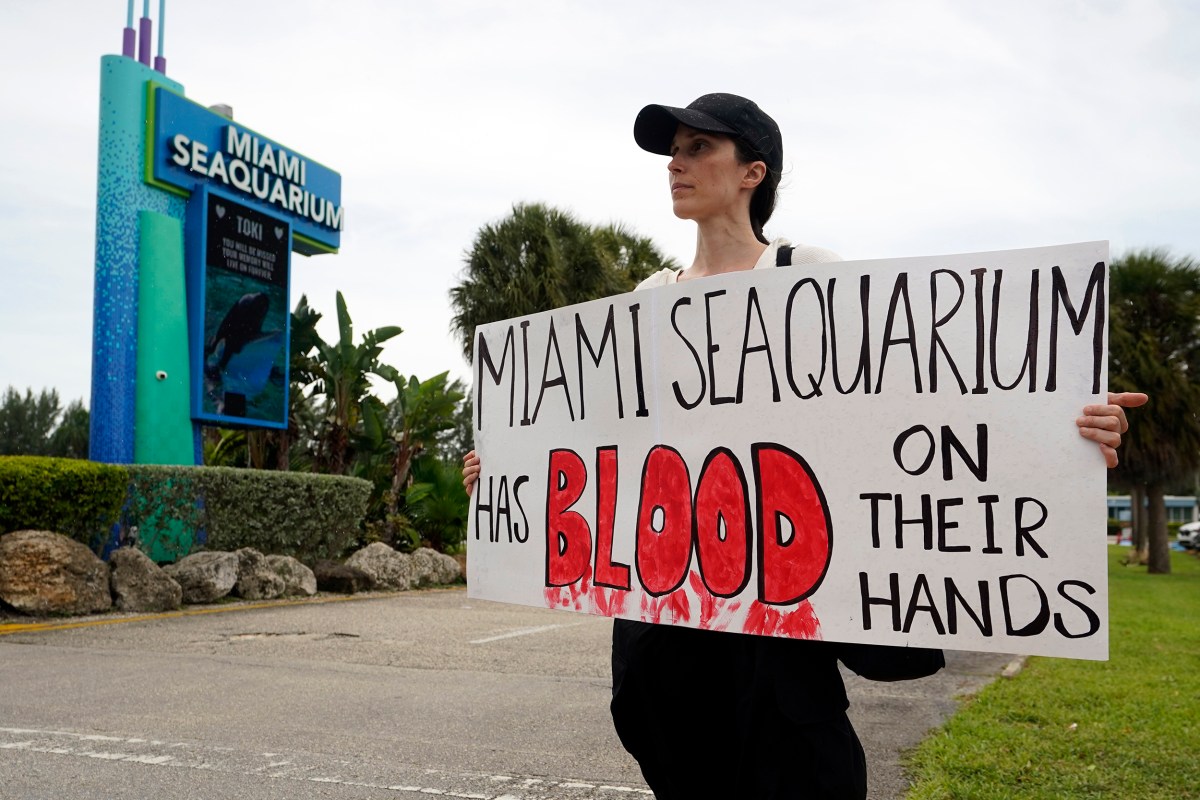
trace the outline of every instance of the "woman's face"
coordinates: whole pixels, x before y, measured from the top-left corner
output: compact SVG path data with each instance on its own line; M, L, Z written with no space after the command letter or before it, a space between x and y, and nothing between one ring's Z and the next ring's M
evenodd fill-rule
M678 128L671 147L671 156L668 166L673 209L676 217L698 221L719 216L737 215L743 205L748 208L750 196L755 186L761 181L764 168L761 162L739 163L733 140L725 135L698 131L682 124Z

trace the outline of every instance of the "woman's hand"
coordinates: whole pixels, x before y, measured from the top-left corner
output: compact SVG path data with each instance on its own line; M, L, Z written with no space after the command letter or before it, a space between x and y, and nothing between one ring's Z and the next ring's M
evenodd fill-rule
M1133 392L1119 393L1109 392L1107 404L1084 406L1083 413L1076 421L1081 436L1098 443L1109 469L1118 465L1118 457L1116 449L1121 445L1121 435L1128 431L1129 425L1124 409L1137 407L1146 404L1149 399L1146 394Z
M474 487L479 475L481 467L479 458L473 449L464 456L463 469L463 483L469 498L472 495Z

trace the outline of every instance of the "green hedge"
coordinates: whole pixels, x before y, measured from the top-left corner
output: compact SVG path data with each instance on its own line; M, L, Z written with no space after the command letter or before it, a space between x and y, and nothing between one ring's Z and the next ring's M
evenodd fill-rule
M229 551L248 546L269 554L291 555L305 562L340 557L357 537L371 490L371 482L351 477L220 467L187 467L127 465L130 488L124 523L137 527L140 547L163 561L183 556L193 545L190 534L204 529L207 537L203 544L207 549ZM171 539L178 538L180 529L189 534L175 546Z
M1127 527L1132 524L1128 521L1116 521L1110 518L1108 521L1108 533L1110 536L1119 535L1123 527ZM1167 523L1167 527L1168 537L1173 540L1177 538L1180 527L1187 523L1171 521Z
M69 536L99 551L108 537L108 531L117 519L126 494L127 476L124 467L74 459L27 456L0 456L0 533L24 529L50 530Z

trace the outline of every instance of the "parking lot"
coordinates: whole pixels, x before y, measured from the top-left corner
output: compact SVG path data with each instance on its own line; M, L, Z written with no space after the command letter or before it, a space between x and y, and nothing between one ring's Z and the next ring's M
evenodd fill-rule
M470 600L464 590L439 590L301 603L215 606L172 615L120 616L0 625L0 780L5 797L36 798L149 797L268 797L405 798L443 796L521 800L648 796L636 765L619 746L608 719L610 622L602 618ZM883 685L848 677L854 720L868 753L873 798L896 798L904 787L899 755L954 709L954 696L975 691L1012 659L1008 656L948 653L949 669L928 680Z

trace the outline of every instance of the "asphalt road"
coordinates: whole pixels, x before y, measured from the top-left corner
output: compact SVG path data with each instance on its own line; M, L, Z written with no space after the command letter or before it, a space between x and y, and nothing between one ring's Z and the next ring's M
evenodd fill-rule
M0 798L74 800L97 798L383 799L446 797L488 800L604 800L650 797L635 763L620 747L608 719L610 622L601 618L471 600L463 590L442 590L287 605L210 607L188 615L133 618L116 616L54 621L38 629L0 624ZM868 753L872 799L899 798L906 784L898 763L901 754L954 710L956 696L978 690L1012 657L948 652L949 668L931 679L894 684L871 683L848 676L853 720Z

